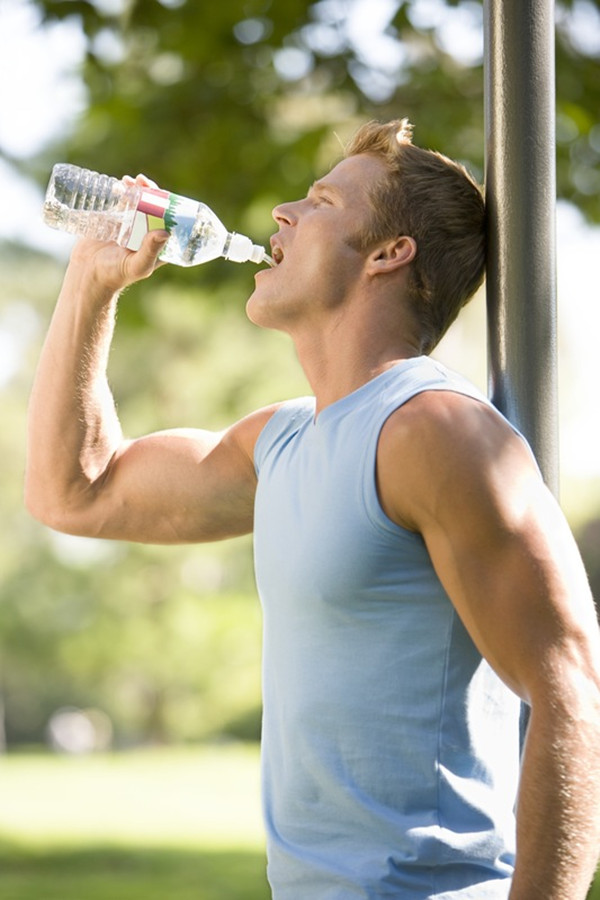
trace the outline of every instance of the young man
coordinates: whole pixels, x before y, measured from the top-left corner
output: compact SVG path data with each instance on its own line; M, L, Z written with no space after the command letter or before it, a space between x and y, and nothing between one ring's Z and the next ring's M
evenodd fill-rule
M76 244L45 346L31 400L27 500L33 514L52 527L77 534L136 541L167 542L213 540L254 530L257 580L264 610L264 796L271 886L276 900L342 900L395 897L404 900L584 900L600 849L600 648L593 602L572 536L524 441L473 387L426 356L481 281L484 255L484 209L480 191L460 166L412 144L407 122L365 125L342 160L299 201L276 207L272 251L278 267L260 272L246 311L255 324L289 332L315 396L258 410L220 435L191 429L165 432L124 440L105 376L118 293L128 284L151 274L167 234L151 233L137 253L87 240ZM519 697L532 707L521 771L518 754Z

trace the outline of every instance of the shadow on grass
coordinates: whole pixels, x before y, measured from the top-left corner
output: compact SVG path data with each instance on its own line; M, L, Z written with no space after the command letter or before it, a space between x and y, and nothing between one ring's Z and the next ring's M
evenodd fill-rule
M3 900L268 900L270 893L266 882L264 857L260 852L228 850L98 847L79 849L36 850L2 840L0 844L0 895Z
M0 840L0 897L4 900L270 900L271 895L265 877L265 861L262 853L249 851L187 849L95 847L83 849L37 850ZM600 872L588 895L588 900L600 900Z

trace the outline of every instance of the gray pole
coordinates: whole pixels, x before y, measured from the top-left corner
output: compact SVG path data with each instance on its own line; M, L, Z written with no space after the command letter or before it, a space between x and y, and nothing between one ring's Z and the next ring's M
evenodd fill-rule
M493 402L529 440L549 488L558 494L558 421L556 347L555 150L554 0L484 0L486 175L486 197L488 212L488 237L487 290L489 341L490 391Z

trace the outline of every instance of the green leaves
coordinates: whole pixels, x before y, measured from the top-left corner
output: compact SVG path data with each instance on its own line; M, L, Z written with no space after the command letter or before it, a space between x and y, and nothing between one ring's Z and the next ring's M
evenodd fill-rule
M482 2L459 0L434 6L413 0L388 6L379 3L290 0L283 5L261 0L238 0L225 4L146 2L99 2L36 0L47 21L77 17L89 42L83 74L89 93L89 106L74 131L48 153L115 175L143 170L168 190L205 200L233 227L251 203L301 190L323 166L334 131L350 132L358 120L408 115L415 121L417 141L462 158L483 176L483 141ZM591 220L599 221L598 188L600 81L596 75L600 50L600 14L598 2L557 3L557 48L558 194L575 202Z

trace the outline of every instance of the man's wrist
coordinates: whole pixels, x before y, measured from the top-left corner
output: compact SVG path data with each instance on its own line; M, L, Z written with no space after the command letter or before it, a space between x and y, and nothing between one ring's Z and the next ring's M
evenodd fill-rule
M107 273L97 262L73 256L70 261L66 271L63 286L63 291L73 295L74 299L84 301L87 306L99 308L104 308L116 299L126 285L119 285L115 279L108 278Z

